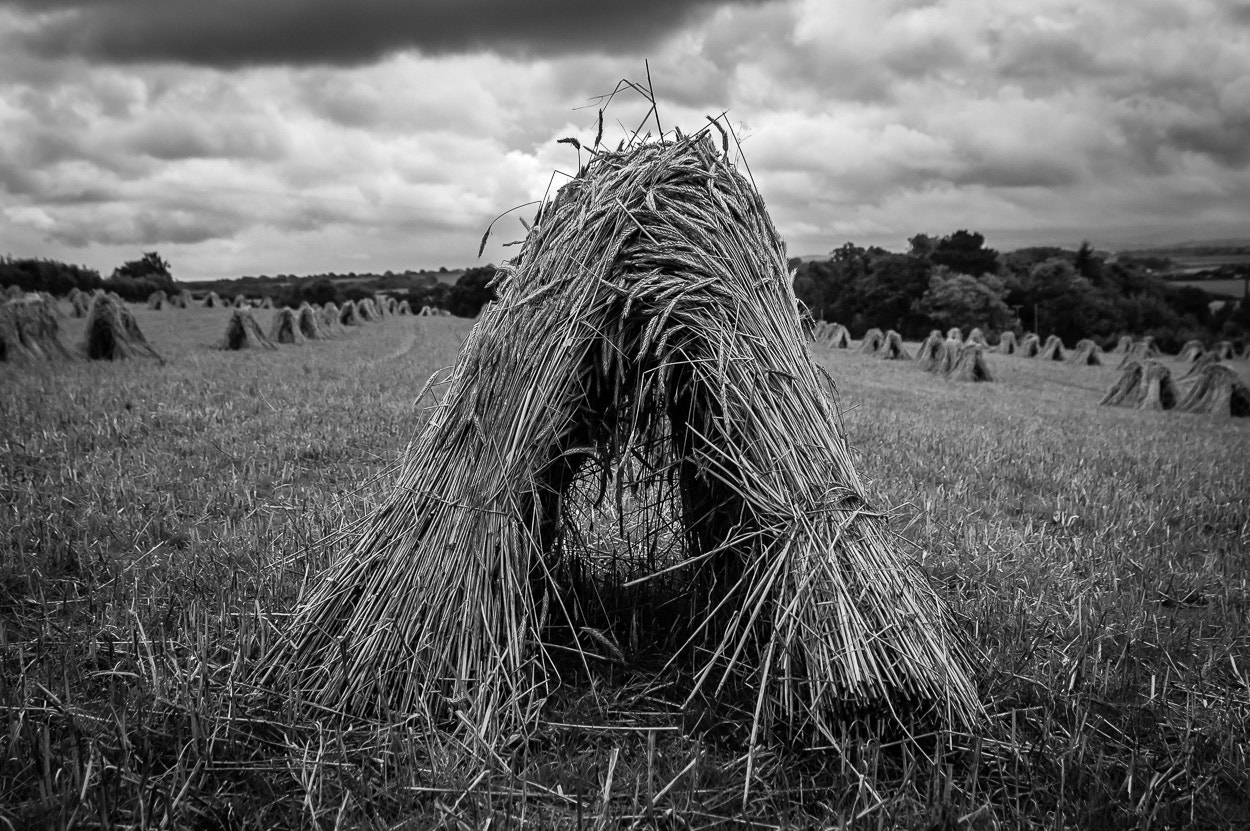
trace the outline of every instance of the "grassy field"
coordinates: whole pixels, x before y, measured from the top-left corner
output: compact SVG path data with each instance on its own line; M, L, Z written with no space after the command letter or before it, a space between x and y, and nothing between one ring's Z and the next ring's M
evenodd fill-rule
M424 413L414 400L431 372L451 364L471 322L444 318L392 318L337 339L267 352L212 351L230 310L135 310L140 326L166 360L21 368L0 364L0 823L9 827L386 828L566 827L1245 828L1250 817L1250 423L1096 406L1116 371L989 355L994 384L959 384L925 374L914 366L815 347L836 381L859 468L899 536L947 598L978 660L977 677L989 720L976 736L936 732L904 741L871 739L850 728L837 749L762 748L748 784L745 740L730 712L722 725L696 726L628 667L594 684L560 690L526 739L501 756L414 731L402 721L330 725L298 714L296 705L248 686L249 669L274 640L305 583L331 560L385 491ZM66 320L64 341L78 342L82 321Z
M1245 296L1245 284L1243 280L1237 279L1218 279L1196 280L1173 279L1168 281L1170 285L1192 287L1200 289L1214 295L1221 297L1240 299Z

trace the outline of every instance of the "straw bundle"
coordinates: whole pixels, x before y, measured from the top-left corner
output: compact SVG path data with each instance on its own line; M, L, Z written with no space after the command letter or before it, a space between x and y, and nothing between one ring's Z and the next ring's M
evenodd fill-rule
M943 347L944 340L942 334L939 330L932 330L927 337L921 344L916 359L925 371L932 371L939 361Z
M224 333L216 348L228 351L255 348L274 349L275 345L267 338L254 318L249 308L235 308L231 315Z
M160 310L164 308L168 302L168 298L164 291L158 289L151 293L147 300L147 308L154 310Z
M434 312L430 305L423 305L418 315L419 316L433 316Z
M8 300L0 302L0 361L7 362L16 362L31 359L32 357L21 340L19 328L17 324L15 311Z
M1132 344L1129 350L1122 358L1119 366L1123 368L1130 360L1143 361L1155 359L1161 356L1161 352L1155 344L1153 336L1147 336L1142 339Z
M328 338L328 334L318 313L307 303L303 303L296 313L298 330L307 340L319 340Z
M146 340L128 307L110 294L97 294L87 318L85 340L83 349L89 359L118 360L138 357L161 358Z
M210 291L206 297L203 304L205 308L211 308L220 307L224 305L223 301L215 291Z
M69 300L71 308L71 316L75 318L84 318L89 313L91 305L91 295L75 287L69 294Z
M1065 353L1062 341L1058 336L1051 334L1047 339L1038 356L1041 360L1060 361L1064 360Z
M1183 362L1192 363L1196 361L1206 353L1205 345L1200 341L1195 339L1187 341L1183 346L1179 354L1178 359Z
M700 136L599 154L539 212L519 256L500 273L499 300L487 308L465 343L443 396L419 437L410 445L398 485L347 555L320 577L292 618L288 637L268 658L263 683L286 682L302 700L351 712L386 712L453 726L496 744L532 718L560 654L572 654L569 671L623 650L633 620L670 656L664 673L688 672L689 696L749 696L753 739L773 729L834 740L837 719L853 711L934 713L966 725L980 710L944 606L917 568L894 549L882 516L868 507L840 426L831 383L807 352L781 241L753 188ZM611 515L633 542L607 555L595 554L583 517ZM628 588L627 578L653 578Z
M1016 354L1020 348L1014 332L1010 331L1004 331L1001 336L998 344L994 347L994 351L1000 354Z
M55 311L55 301L47 300L37 295L25 295L19 299L7 300L0 304L0 361L15 362L45 361L72 358L71 352L60 342L59 325Z
M1200 374L1209 367L1221 363L1214 353L1208 352L1197 359L1181 377L1186 378L1192 377Z
M842 324L825 321L818 321L815 326L813 334L816 343L833 348L848 349L851 345L851 339L848 330Z
M190 291L186 289L182 289L170 298L170 302L174 307L184 309L190 307L193 299Z
M1131 350L1133 343L1133 338L1128 335L1122 335L1118 340L1117 344L1110 354L1126 354Z
M880 359L889 360L911 360L911 356L904 347L901 336L897 331L891 329L887 332L881 345L873 356Z
M958 362L965 345L962 341L948 338L943 343L933 367L933 371L938 374L947 375L954 369Z
M972 344L980 346L984 348L988 348L988 344L982 330L978 327L974 327L969 334L966 342Z
M948 373L948 377L957 381L980 382L992 382L993 378L983 355L985 349L982 345L971 342L971 337L959 350L954 362Z
M1234 417L1250 417L1250 388L1235 371L1225 365L1216 363L1206 367L1175 408L1184 412L1207 414L1221 418Z
M232 306L236 309L248 309L252 308L252 304L250 302L243 294L240 294L235 296Z
M337 305L332 301L325 303L321 308L320 313L321 320L328 333L334 333L341 330L340 316L341 311Z
M1224 340L1216 343L1209 352L1215 355L1218 360L1232 360L1235 356L1235 351L1231 342Z
M963 342L962 333L961 329L958 327L953 327L948 330L946 337L947 341L954 341Z
M363 321L359 313L358 304L350 300L346 300L339 312L339 323L344 326L354 326L361 325Z
M1083 339L1078 341L1074 349L1067 358L1068 363L1083 366L1101 366L1103 362L1100 349L1092 339Z
M387 294L378 293L373 296L372 302L379 318L383 318L387 316L393 316L395 312L396 301Z
M885 337L883 332L877 328L871 328L865 334L858 351L863 354L874 355L881 347L884 342Z
M1138 409L1151 410L1169 410L1175 407L1179 399L1179 391L1171 376L1170 370L1165 366L1155 361L1148 361L1145 366L1142 382L1143 390L1142 400L1138 403Z
M1117 406L1136 406L1141 400L1143 391L1142 382L1145 368L1141 362L1133 361L1123 367L1120 376L1100 401L1100 405Z
M1041 351L1040 339L1035 333L1026 333L1019 343L1015 354L1027 358L1032 358L1037 356Z
M306 339L301 329L299 318L295 312L289 308L283 308L275 313L271 323L269 338L272 343L298 345L304 343Z
M26 293L19 285L10 285L3 290L2 299L7 300L11 300L22 299Z
M408 300L406 299L398 302L396 309L396 315L401 316L407 316L412 314L411 306Z

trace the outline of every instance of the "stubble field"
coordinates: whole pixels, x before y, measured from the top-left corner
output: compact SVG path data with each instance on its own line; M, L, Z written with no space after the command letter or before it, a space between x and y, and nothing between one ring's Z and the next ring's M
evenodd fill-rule
M276 637L306 582L334 558L384 492L425 411L415 399L432 371L451 365L472 322L445 318L390 318L327 341L236 354L212 350L230 310L134 308L140 327L166 360L0 368L0 823L14 827L394 828L459 827L640 827L1237 828L1250 820L1250 423L1097 406L1117 371L990 355L993 384L961 384L923 373L913 365L812 347L839 385L846 428L871 494L953 609L978 661L977 678L989 718L979 735L932 734L881 743L850 731L837 749L763 748L747 784L744 739L727 713L724 727L698 729L628 670L557 694L542 722L505 757L413 731L398 716L387 723L318 724L291 702L249 686L249 670ZM66 344L80 340L82 321L61 321Z

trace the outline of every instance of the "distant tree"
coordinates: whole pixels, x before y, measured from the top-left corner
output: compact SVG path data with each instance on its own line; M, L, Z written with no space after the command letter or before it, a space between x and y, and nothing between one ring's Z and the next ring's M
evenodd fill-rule
M126 262L114 269L111 276L115 278L148 279L159 281L168 281L172 286L173 280L170 270L170 263L162 258L156 250L149 252L144 252L140 259Z
M944 265L956 272L971 275L998 274L1000 269L999 256L996 250L984 247L985 238L982 234L965 230L959 230L950 235L940 238L927 258L936 265Z
M483 305L487 302L496 299L495 289L489 285L495 278L498 270L492 265L465 270L448 293L445 306L452 314L463 317L476 317Z
M1102 260L1096 256L1095 252L1088 240L1083 240L1073 259L1073 264L1077 272L1091 281L1097 281L1101 276Z
M929 287L932 268L924 259L909 255L883 252L870 258L866 271L855 279L852 286L858 313L869 326L894 329L908 337L921 335L925 325L924 317L915 310L916 302Z
M0 258L0 288L16 286L26 291L41 291L56 295L63 295L76 288L90 293L103 285L100 275L96 270L52 260L27 258L18 259L7 256Z
M927 290L916 304L916 311L940 328L955 326L963 328L979 327L984 329L1001 331L1013 327L1014 321L1011 309L1003 300L1007 290L1001 277L987 273L977 277L956 272L945 266L936 266L930 276Z
M908 239L910 247L909 253L915 257L928 257L935 250L937 243L936 239L926 234L920 233Z

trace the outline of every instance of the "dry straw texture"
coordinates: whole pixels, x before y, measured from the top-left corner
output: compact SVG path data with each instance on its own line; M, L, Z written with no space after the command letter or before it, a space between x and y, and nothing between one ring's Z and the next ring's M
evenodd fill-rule
M825 321L817 321L813 330L813 338L816 343L832 348L848 349L851 345L851 339L848 330L842 324Z
M925 714L968 725L981 711L945 607L917 567L895 549L882 516L868 505L843 436L830 380L813 361L805 345L784 249L759 196L704 135L601 153L541 211L519 254L499 276L499 300L486 309L467 340L427 426L409 448L398 485L345 556L318 579L290 621L289 641L269 657L264 683L284 685L310 706L420 719L496 743L522 732L558 675L630 660L648 644L630 636L631 625L649 630L651 659L668 657L658 676L679 679L690 695L740 700L755 737L772 730L831 742L848 713Z
M1033 333L1026 333L1019 343L1015 354L1027 358L1032 358L1037 356L1041 351L1041 343L1039 337Z
M1142 362L1132 361L1121 367L1121 375L1113 384L1100 402L1101 405L1118 406L1130 406L1135 407L1141 400L1144 389L1142 385L1144 370Z
M1155 361L1147 361L1144 366L1144 374L1142 380L1143 391L1141 400L1137 405L1139 409L1150 410L1169 410L1175 408L1180 398L1179 391L1171 376L1170 370L1165 366Z
M1064 360L1065 352L1062 340L1056 335L1049 336L1038 357L1043 360L1060 361Z
M340 319L342 311L334 302L330 301L323 306L320 311L322 323L328 333L333 334L342 331L342 325Z
M0 302L0 361L18 363L72 358L68 349L61 343L54 301L33 295Z
M984 358L984 347L970 341L960 347L947 376L954 380L972 382L993 382L993 377Z
M1068 356L1067 360L1070 364L1085 366L1099 366L1103 363L1101 350L1093 340L1083 339L1078 341L1072 352Z
M1178 357L1180 361L1192 363L1200 359L1206 352L1204 344L1198 340L1189 340L1183 346Z
M1134 342L1122 358L1118 366L1123 367L1132 361L1146 361L1160 357L1161 353L1155 344L1152 336L1147 336L1139 341Z
M84 292L75 287L69 294L69 300L71 307L71 316L75 318L84 318L89 312L91 307L92 297L89 293Z
M164 308L169 302L167 297L164 291L158 289L150 294L147 300L147 305L149 309L160 310Z
M320 340L329 337L320 316L312 306L305 302L301 305L296 313L298 330L307 340Z
M1214 364L1206 367L1192 386L1177 404L1176 409L1186 412L1207 414L1217 417L1250 417L1250 388L1234 370L1221 364Z
M865 334L858 351L864 354L873 355L879 350L884 342L885 337L883 332L878 328L871 328Z
M214 308L223 306L224 304L219 295L214 291L210 291L206 297L203 304L205 308Z
M359 308L357 303L348 299L339 310L339 323L343 326L354 326L363 324L362 317L359 313Z
M977 345L988 349L988 343L983 332L980 328L973 328L970 332L967 339L968 343Z
M161 358L146 340L129 308L112 294L97 294L87 319L83 350L89 359L118 360L138 357Z
M948 330L946 337L947 341L956 341L961 342L963 341L961 328L953 327Z
M254 318L250 308L236 308L232 313L223 336L216 346L220 350L238 350L250 348L262 348L271 349L276 347L266 336Z
M1123 335L1119 337L1116 347L1112 350L1112 354L1124 355L1131 351L1133 344L1133 338L1129 335Z
M924 341L920 345L916 359L925 371L932 371L939 361L944 342L942 334L939 330L932 330Z
M289 308L284 308L275 312L272 320L269 335L269 340L277 344L287 344L298 345L303 343L307 340L300 326L300 321L295 311Z
M399 316L405 316L413 314L411 308L409 301L406 298L398 303L396 309L396 314Z
M888 360L911 360L911 356L904 347L901 336L897 331L891 329L887 333L881 345L874 354L876 358Z
M1001 336L998 344L993 348L996 353L1003 354L1014 354L1018 351L1019 345L1014 332L1010 331L1004 331Z
M1209 367L1220 363L1220 359L1215 352L1207 352L1193 362L1185 373L1180 377L1187 378L1199 375Z

